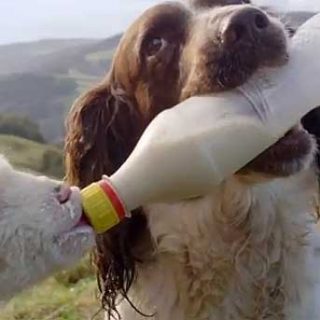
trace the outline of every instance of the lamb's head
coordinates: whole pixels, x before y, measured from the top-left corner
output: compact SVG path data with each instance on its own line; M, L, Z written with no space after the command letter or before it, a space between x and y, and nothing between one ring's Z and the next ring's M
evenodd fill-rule
M80 222L82 213L79 190L75 188L71 189L62 187L60 182L44 177L39 177L26 173L14 170L4 159L0 158L0 239L1 243L0 250L0 282L2 286L0 290L0 299L4 299L47 276L57 270L70 266L79 260L94 243L94 233L90 227Z

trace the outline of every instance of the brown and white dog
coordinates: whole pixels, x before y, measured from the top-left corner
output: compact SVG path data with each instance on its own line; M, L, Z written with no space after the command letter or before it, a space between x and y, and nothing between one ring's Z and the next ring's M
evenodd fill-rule
M103 304L108 318L119 313L124 320L144 319L144 314L159 320L316 320L320 314L320 302L319 239L315 230L317 182L313 162L316 148L314 139L299 124L273 146L239 172L204 197L172 204L155 204L133 211L133 217L104 235L98 237L96 258ZM147 125L156 114L191 96L228 90L243 84L259 68L280 66L288 60L287 48L289 37L284 26L278 18L244 1L210 0L196 0L189 6L177 3L165 3L149 9L126 31L116 52L111 70L101 84L84 95L75 103L67 122L66 154L67 176L70 183L84 186L106 174L111 175L127 158Z

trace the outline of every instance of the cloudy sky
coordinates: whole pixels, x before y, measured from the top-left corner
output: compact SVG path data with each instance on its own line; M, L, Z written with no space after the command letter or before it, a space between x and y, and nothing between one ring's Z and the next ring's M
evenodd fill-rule
M35 40L43 38L97 37L98 38L105 37L120 32L142 11L148 7L160 1L158 0L0 0L0 44L14 42ZM311 10L320 10L320 0L254 0L258 3L280 5L284 8Z

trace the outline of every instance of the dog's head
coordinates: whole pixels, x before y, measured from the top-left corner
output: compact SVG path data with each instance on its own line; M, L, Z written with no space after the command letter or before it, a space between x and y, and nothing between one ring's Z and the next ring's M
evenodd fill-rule
M177 3L164 3L150 9L134 22L124 35L115 54L111 69L105 80L98 86L81 97L74 105L68 120L68 133L66 143L67 176L70 183L77 184L82 187L93 181L101 178L102 174L111 175L125 161L137 142L143 131L155 115L167 108L171 108L181 101L194 95L219 92L232 89L246 82L259 68L280 66L288 60L287 46L288 35L283 24L274 16L244 1L238 0L195 0L188 6ZM132 220L127 221L106 235L98 237L98 248L97 261L103 286L106 290L105 301L109 306L114 306L115 295L119 293L126 294L134 278L136 261L143 258L141 247L142 239L148 237L143 209L135 210ZM269 178L284 177L297 173L309 162L313 148L312 139L298 126L288 133L285 137L242 170L239 174L248 176L252 174Z

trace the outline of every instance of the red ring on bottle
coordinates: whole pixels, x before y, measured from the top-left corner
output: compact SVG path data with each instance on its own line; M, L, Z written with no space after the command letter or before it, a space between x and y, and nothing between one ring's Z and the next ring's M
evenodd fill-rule
M119 197L116 192L112 187L108 181L109 180L100 180L98 183L99 185L105 193L110 200L120 220L122 220L124 219L126 215L125 212L126 212L124 207Z

